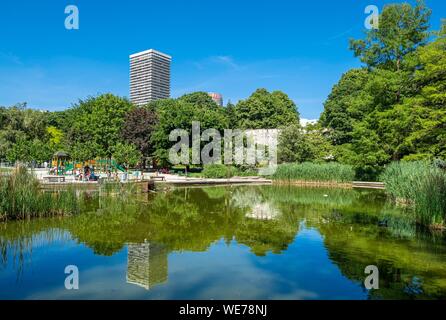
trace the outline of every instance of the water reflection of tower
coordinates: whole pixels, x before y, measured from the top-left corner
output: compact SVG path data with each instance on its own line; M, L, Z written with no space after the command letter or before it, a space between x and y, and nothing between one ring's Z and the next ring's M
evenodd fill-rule
M163 246L146 242L138 244L128 244L128 254L127 277L127 283L136 284L148 290L157 285L167 281L168 264L167 257L167 249Z

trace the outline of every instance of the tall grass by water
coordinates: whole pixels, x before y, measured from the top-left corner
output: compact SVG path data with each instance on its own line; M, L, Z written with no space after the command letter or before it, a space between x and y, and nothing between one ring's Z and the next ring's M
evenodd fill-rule
M398 202L402 202L413 206L416 214L417 221L421 224L434 227L443 228L446 226L446 171L436 165L426 162L396 162L389 165L382 174L381 179L385 184L387 192Z
M273 180L290 181L313 181L345 183L348 183L354 180L355 172L352 166L336 163L324 163L320 164L316 163L291 163L289 164L280 164L272 177Z
M25 219L33 217L42 217L67 215L76 214L79 210L79 203L75 190L68 190L53 192L44 192L40 187L40 185L36 177L24 167L17 167L10 175L0 178L0 220L17 219Z

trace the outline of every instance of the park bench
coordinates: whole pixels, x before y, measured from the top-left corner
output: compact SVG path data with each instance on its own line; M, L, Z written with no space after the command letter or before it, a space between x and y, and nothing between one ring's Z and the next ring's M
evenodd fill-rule
M43 177L44 182L52 183L55 182L65 182L65 177L63 176L47 176Z

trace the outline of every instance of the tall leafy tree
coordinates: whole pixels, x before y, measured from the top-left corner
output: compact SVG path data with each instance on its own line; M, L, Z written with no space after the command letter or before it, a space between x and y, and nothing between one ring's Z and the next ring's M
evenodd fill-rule
M320 119L321 124L325 127L331 129L331 139L334 144L338 145L351 142L354 122L362 119L364 115L369 113L372 106L372 98L370 94L364 90L370 78L370 72L366 69L352 69L343 75L338 83L333 88L324 105L324 109Z
M200 122L201 131L212 128L218 130L222 133L229 126L228 119L224 108L219 106L212 101L209 101L210 97L206 97L201 93L181 97L177 99L168 99L152 102L151 105L156 111L158 121L152 134L151 141L155 150L154 155L158 160L164 164L168 164L168 153L170 148L174 142L169 141L169 133L176 129L186 130L191 138L192 121L196 121Z
M445 105L445 69L445 25L434 40L428 43L428 33L430 10L419 0L414 8L407 3L386 6L380 17L379 29L368 31L365 40L351 40L351 47L362 62L367 63L367 68L349 71L333 89L325 104L325 108L320 122L329 129L333 142L337 145L334 154L338 160L355 165L358 171L372 179L383 165L392 160L400 160L431 159L437 157L445 157L446 128Z
M368 30L365 39L355 40L351 40L350 45L356 56L360 58L366 65L372 68L377 67L385 68L393 70L400 70L405 56L410 53L415 51L418 46L425 44L429 35L428 30L431 11L422 0L417 0L416 6L412 7L409 3L385 5L382 13L379 17L379 28Z
M149 157L154 150L150 141L154 128L157 122L157 116L155 111L152 107L148 106L146 107L142 107L136 108L127 113L124 124L122 128L121 135L124 141L128 143L133 144L142 155L144 157Z
M265 89L258 89L247 99L238 102L234 109L234 116L237 128L246 129L265 129L278 128L283 126L299 124L299 115L296 104L284 93L280 91L269 92Z
M46 156L49 152L42 152L48 150L47 145L50 137L47 131L49 113L25 108L27 104L19 104L9 108L1 107L0 110L0 159L8 159L11 161L20 161L29 162L32 160L41 161L50 159Z
M81 101L73 107L69 115L69 121L71 125L67 133L67 143L71 146L86 146L89 144L96 146L94 157L105 157L109 158L112 156L113 146L121 140L121 134L126 115L135 107L127 99L109 94L105 94L96 97L92 97Z

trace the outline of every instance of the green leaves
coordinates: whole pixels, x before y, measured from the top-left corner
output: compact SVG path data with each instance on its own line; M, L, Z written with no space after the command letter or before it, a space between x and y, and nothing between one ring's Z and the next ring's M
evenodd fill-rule
M299 125L290 125L292 126L283 127L279 136L278 153L278 158L279 162L284 163L298 162L300 163L309 161L322 162L331 159L333 152L333 148L329 141L325 137L319 127L311 128L303 128Z
M111 94L105 94L97 97L91 97L84 101L80 100L78 104L74 106L69 115L69 121L71 125L68 130L66 142L73 148L82 147L91 150L91 146L96 146L93 153L94 157L111 157L112 153L112 148L117 142L121 141L121 133L122 127L125 121L126 114L135 107L126 99L115 96Z
M426 43L427 30L430 11L420 1L415 8L407 4L386 6L380 18L380 29L368 32L366 39L362 40L352 41L352 48L357 56L368 65L368 69L353 69L346 73L334 87L325 104L324 112L321 116L321 124L328 128L331 141L337 146L335 154L338 160L352 164L358 169L371 172L379 172L380 168L391 160L406 160L429 159L446 156L446 45L445 26L430 43Z
M299 124L299 114L296 106L292 100L284 93L280 91L275 91L270 93L265 89L258 89L247 99L239 102L233 110L235 123L234 127L242 129L273 129L288 125Z
M113 159L117 161L118 163L123 165L127 168L136 166L143 155L141 153L134 145L130 144L117 143L113 148Z
M370 68L382 68L392 70L401 70L404 57L408 54L416 50L418 46L423 45L427 39L429 35L428 29L431 10L426 7L423 1L417 1L417 5L413 7L409 4L405 3L401 4L393 4L385 6L382 13L379 18L379 28L367 31L365 39L355 40L350 40L350 48L358 58Z
M199 92L182 96L177 99L169 99L156 101L151 103L150 107L156 111L158 121L154 128L151 138L151 143L154 150L154 157L164 164L167 164L168 155L168 151L174 143L169 141L169 136L170 132L176 129L182 129L187 131L191 137L192 122L196 121L200 122L201 131L211 128L215 128L222 133L224 129L229 128L229 120L224 108L219 106L205 93Z

